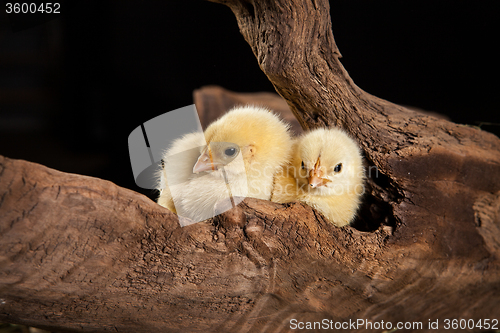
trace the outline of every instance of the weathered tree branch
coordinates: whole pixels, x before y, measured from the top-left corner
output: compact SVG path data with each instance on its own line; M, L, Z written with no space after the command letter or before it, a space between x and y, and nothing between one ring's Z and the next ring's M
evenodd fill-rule
M426 328L428 320L451 318L478 319L497 318L500 299L499 245L500 229L500 140L489 133L420 114L372 96L358 88L341 65L331 29L328 0L268 0L254 1L220 0L233 10L243 35L252 48L261 68L290 107L303 127L340 126L349 131L364 148L368 167L376 167L368 182L364 206L357 221L360 231L352 227L335 228L310 208L298 203L283 205L249 198L239 207L211 220L180 229L174 215L142 196L102 180L62 173L28 162L0 158L0 320L68 330L97 331L186 331L271 332L288 331L291 318L304 321L364 319L375 321L421 321Z

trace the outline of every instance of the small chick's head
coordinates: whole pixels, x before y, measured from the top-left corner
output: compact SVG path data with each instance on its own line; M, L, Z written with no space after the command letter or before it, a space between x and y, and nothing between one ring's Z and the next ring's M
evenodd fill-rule
M210 147L216 147L218 143L233 143L240 149L235 152L241 153L248 173L254 169L258 168L260 172L266 172L266 168L273 175L279 167L288 161L292 146L292 142L288 129L289 126L283 122L274 114L270 111L264 108L251 106L233 108L209 126L205 132L205 136L207 143ZM224 151L228 148L234 148L223 146ZM220 153L221 157L225 154Z
M361 152L356 142L343 131L335 128L321 128L312 131L306 134L299 140L294 159L294 166L296 170L299 186L310 193L316 195L336 195L349 194L355 192L363 193L363 189L364 167L363 169Z
M197 173L210 170L214 171L226 166L232 162L236 158L237 158L240 152L240 148L237 144L229 142L211 142L204 148L201 154L198 158L193 168L193 173Z

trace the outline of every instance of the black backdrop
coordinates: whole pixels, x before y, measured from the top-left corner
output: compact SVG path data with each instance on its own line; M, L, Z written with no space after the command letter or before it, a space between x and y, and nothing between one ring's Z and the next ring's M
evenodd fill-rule
M103 178L153 197L153 191L139 189L134 183L128 155L127 139L130 132L143 122L163 113L192 103L192 91L204 85L215 84L239 92L275 91L260 69L250 49L239 32L234 16L227 7L199 0L160 1L100 0L63 3L58 17L38 25L26 17L22 20L7 15L3 9L0 15L0 154L40 163L59 170ZM330 0L333 30L337 44L343 56L342 62L356 83L364 90L394 102L444 114L456 122L475 125L479 122L500 123L500 112L496 102L498 91L498 58L499 26L497 1L416 1ZM499 134L500 126L483 125L484 129Z

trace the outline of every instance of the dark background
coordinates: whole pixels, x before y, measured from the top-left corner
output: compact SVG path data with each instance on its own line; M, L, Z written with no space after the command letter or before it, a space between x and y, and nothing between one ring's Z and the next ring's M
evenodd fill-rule
M154 191L141 189L135 186L128 153L127 139L130 132L143 122L163 113L192 103L192 91L205 85L215 84L238 92L275 91L259 68L250 48L240 34L233 14L227 7L199 0L155 1L100 1L62 2L61 15L41 17L48 22L40 23L40 16L6 16L4 1L0 15L0 154L12 158L29 160L63 171L93 176L113 181L119 185L153 196ZM342 62L354 80L362 89L393 102L441 113L456 122L475 125L479 122L500 123L499 109L497 105L499 68L499 18L498 1L418 1L330 0L334 37L343 56ZM483 129L499 134L500 126L482 125Z

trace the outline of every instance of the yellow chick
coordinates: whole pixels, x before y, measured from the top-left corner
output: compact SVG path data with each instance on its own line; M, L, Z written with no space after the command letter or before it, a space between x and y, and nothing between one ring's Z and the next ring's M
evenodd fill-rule
M236 107L208 126L203 135L192 133L178 139L164 155L164 159L171 162L166 164L161 173L159 204L182 216L187 217L196 222L215 216L219 211L227 209L228 197L231 201L230 205L236 205L232 197L252 197L270 200L275 175L289 160L291 156L292 141L287 125L267 109L251 106L245 107Z
M206 142L203 133L199 132L187 134L173 142L170 148L163 154L163 158L161 162L162 167L157 177L159 180L158 189L160 193L157 203L162 206L167 208L173 212L177 213L169 185L174 188L178 184L183 184L189 180L193 174L192 169L198 158L202 147L206 146Z
M305 134L295 142L293 158L291 163L283 168L282 173L276 177L275 187L273 192L272 201L283 203L294 201L301 201L321 212L329 221L339 227L349 224L354 218L360 203L361 197L364 192L364 171L360 149L354 140L349 137L345 132L339 129L320 128Z

